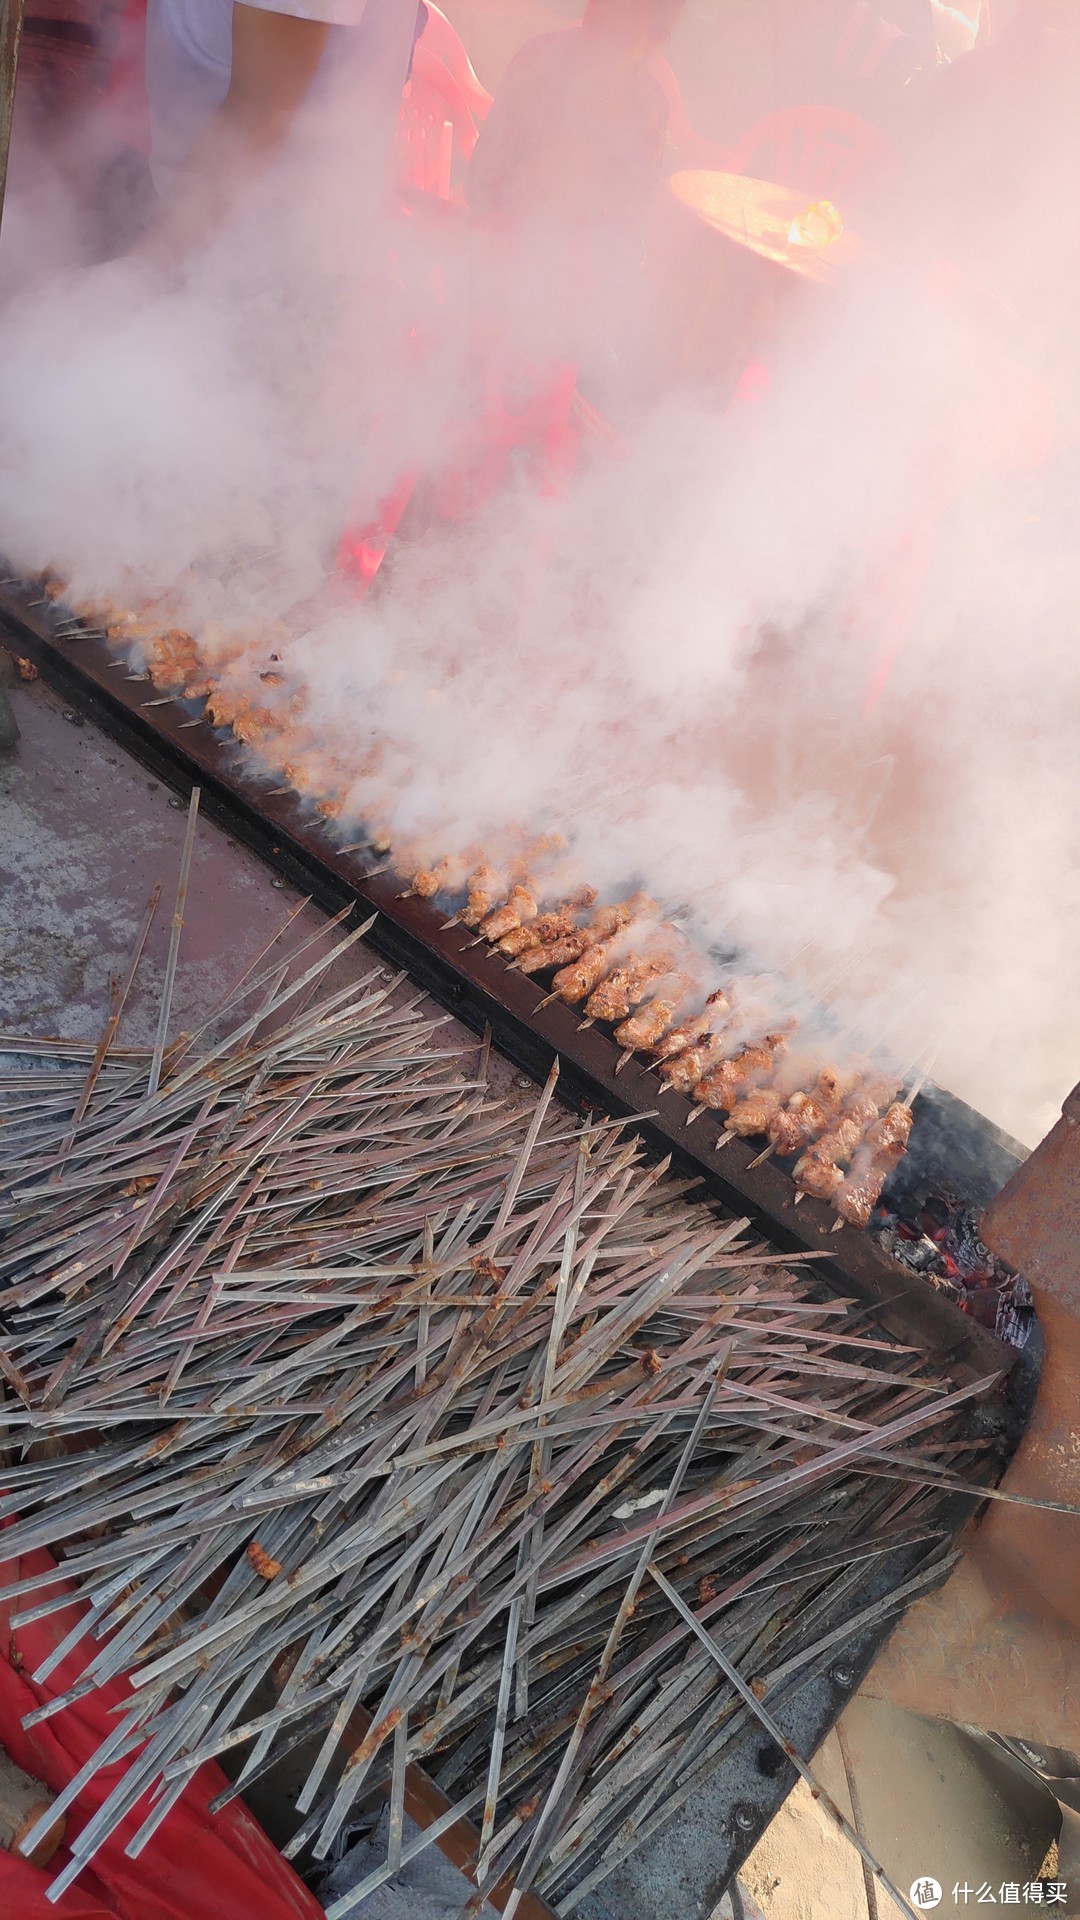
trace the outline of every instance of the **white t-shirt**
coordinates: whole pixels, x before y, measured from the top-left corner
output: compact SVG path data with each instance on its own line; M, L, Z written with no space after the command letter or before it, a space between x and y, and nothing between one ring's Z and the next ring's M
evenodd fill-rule
M159 193L167 189L205 124L224 101L230 82L233 0L147 0L146 81L150 109L152 174ZM396 94L404 83L411 44L407 29L416 19L419 0L243 0L260 9L349 29L349 59L359 58L370 78L381 65L386 68L386 83ZM324 64L339 54L345 36L332 34Z

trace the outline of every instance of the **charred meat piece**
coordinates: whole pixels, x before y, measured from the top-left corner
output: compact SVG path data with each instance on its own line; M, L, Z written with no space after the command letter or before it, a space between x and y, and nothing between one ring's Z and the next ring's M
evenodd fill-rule
M522 885L514 885L505 903L490 913L481 921L478 929L482 937L494 943L516 928L536 918L538 913L538 904L532 892Z
M797 1153L829 1130L836 1120L841 1104L840 1087L857 1085L857 1076L844 1075L839 1069L830 1066L822 1070L813 1091L800 1090L791 1095L786 1104L774 1115L769 1127L769 1140L781 1157Z
M542 937L534 922L512 928L496 943L501 954L508 959L515 959L543 945Z
M603 980L589 997L585 1007L587 1017L612 1022L624 1020L644 996L649 984L663 977L669 970L670 962L664 959L654 960L631 954Z
M738 1100L728 1113L727 1128L739 1137L750 1138L766 1133L771 1119L782 1105L782 1096L775 1088L763 1086Z
M452 892L460 884L463 877L461 860L445 855L430 869L419 869L412 874L408 893L422 899L431 899L441 892Z
M772 1117L768 1129L768 1139L780 1156L785 1157L798 1152L827 1130L833 1116L824 1102L818 1097L800 1090Z
M156 686L168 688L187 685L197 678L201 665L199 652L192 636L183 630L173 629L157 636L149 653L147 671Z

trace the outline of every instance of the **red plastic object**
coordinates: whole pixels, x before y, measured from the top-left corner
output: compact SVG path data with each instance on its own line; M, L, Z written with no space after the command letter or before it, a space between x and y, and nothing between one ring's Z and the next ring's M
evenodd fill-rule
M464 98L474 119L481 122L490 108L493 97L483 85L474 70L463 42L449 20L430 0L426 0L428 16L419 45L438 59L453 79Z
M0 1911L18 1920L204 1920L322 1920L322 1909L239 1800L212 1816L208 1805L228 1784L222 1771L211 1762L203 1766L137 1859L128 1859L123 1850L149 1810L145 1799L120 1825L76 1883L55 1905L45 1898L50 1879L70 1857L63 1847L45 1870L18 1857L0 1852ZM77 1682L86 1656L77 1645L42 1685L29 1677L86 1610L78 1599L57 1613L13 1629L10 1615L27 1601L0 1601L0 1743L15 1763L59 1793L115 1727L114 1707L131 1703L131 1690L122 1679L99 1689L27 1731L20 1724L25 1715ZM105 1768L80 1792L68 1814L68 1836L79 1833L123 1772L124 1762ZM40 1550L0 1562L0 1584L4 1587L56 1565L49 1553ZM66 1582L48 1587L49 1598L71 1590Z
M757 121L726 160L727 171L767 180L806 194L809 200L833 199L843 208L866 193L898 166L897 154L889 142L871 123L845 111L824 106L805 105L782 109Z
M400 122L404 183L416 190L463 204L462 189L452 181L455 152L467 163L479 133L467 99L451 72L421 38L414 51L412 73L403 93Z
M543 367L514 369L493 356L486 369L483 413L474 426L465 429L463 450L457 466L443 480L438 497L439 510L446 519L458 519L478 510L502 483L511 454L519 449L530 452L536 462L538 489L543 498L560 498L569 484L576 463L579 435L571 420L578 368L569 362L553 362Z

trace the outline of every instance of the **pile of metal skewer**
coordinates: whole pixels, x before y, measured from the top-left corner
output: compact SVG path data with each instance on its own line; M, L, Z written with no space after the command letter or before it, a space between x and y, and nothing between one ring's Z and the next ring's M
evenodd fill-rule
M386 1864L328 1909L339 1920L402 1865L405 1766L419 1760L464 1814L481 1828L480 1886L534 1887L567 1914L687 1799L761 1702L764 1715L870 1616L851 1599L868 1559L918 1545L923 1561L881 1616L944 1572L940 1502L980 1457L956 1415L989 1381L954 1391L916 1353L876 1334L873 1321L687 1192L610 1122L578 1123L552 1105L555 1074L531 1115L493 1103L473 1054L450 1051L396 982L375 971L331 989L328 971L360 934L268 947L199 1031L166 1043L173 962L156 1046L118 1049L116 1030L146 931L98 1046L1 1038L0 1329L6 1561L48 1545L63 1561L8 1584L24 1623L68 1604L74 1578L87 1610L33 1677L41 1685L75 1647L87 1654L81 1679L31 1716L41 1720L112 1677L130 1675L131 1705L47 1818L54 1820L98 1767L127 1763L52 1886L58 1896L134 1807L146 1814L127 1851L137 1855L205 1759L248 1744L237 1793L293 1746L312 1755L292 1854L326 1861L363 1797L390 1787ZM709 1640L747 1684L738 1692Z

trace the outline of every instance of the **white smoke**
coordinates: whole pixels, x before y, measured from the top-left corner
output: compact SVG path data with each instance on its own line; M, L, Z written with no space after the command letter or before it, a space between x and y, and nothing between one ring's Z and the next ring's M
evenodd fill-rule
M655 391L625 407L625 450L593 449L564 499L542 500L524 475L464 519L415 521L367 603L344 603L277 640L284 700L303 694L300 747L347 802L340 829L352 840L365 814L434 856L496 838L509 824L568 833L580 871L603 889L640 882L669 908L685 905L703 942L736 942L836 1005L904 1063L923 1066L1023 1139L1042 1134L1080 1067L1074 957L1080 938L1080 854L1074 747L1080 702L1075 444L1080 388L1066 342L1080 273L1063 236L1069 189L1049 133L1017 154L1009 194L981 186L971 113L957 111L955 132L917 150L896 205L868 237L861 264L825 287L792 287L770 348L772 387L758 407L730 409L706 389ZM0 321L0 546L26 567L53 565L85 595L156 593L181 580L190 619L261 623L308 602L333 572L341 528L362 522L401 473L453 464L497 311L507 325L506 260L451 215L385 225L322 118L291 162L173 284L131 261L64 273L13 297ZM971 253L994 286L943 290L934 179L969 197ZM1038 323L1011 311L1000 286L1038 289ZM1038 445L1047 394L1057 418L1053 452ZM656 292L629 279L614 290L625 305Z

